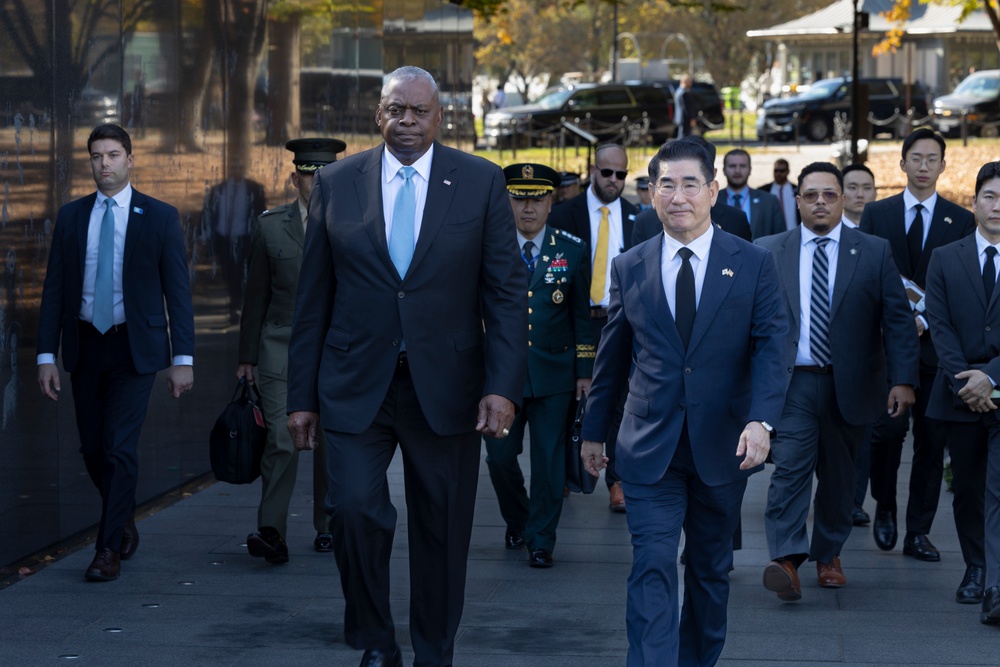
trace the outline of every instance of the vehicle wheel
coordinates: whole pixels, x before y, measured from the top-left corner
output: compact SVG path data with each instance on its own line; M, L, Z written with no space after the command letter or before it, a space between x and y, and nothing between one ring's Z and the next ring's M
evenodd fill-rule
M980 136L984 138L997 138L1000 134L1000 130L996 124L987 124L983 125L980 131Z
M830 124L828 120L822 117L813 117L807 124L805 130L806 137L810 140L816 142L821 142L826 140L830 134Z

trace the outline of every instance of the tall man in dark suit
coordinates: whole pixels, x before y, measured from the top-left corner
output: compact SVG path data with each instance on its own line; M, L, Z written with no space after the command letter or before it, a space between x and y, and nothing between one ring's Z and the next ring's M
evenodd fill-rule
M407 66L388 74L375 116L385 144L323 168L314 181L289 352L288 423L297 449L314 449L321 440L327 448L334 549L345 599L345 637L349 645L365 650L361 665L379 667L402 665L390 608L389 565L396 519L385 472L399 443L402 452L408 517L411 584L410 630L416 665L450 665L464 601L466 566L475 502L482 437L507 436L524 389L528 327L523 264L516 244L514 222L501 168L434 142L443 116L436 83L427 71Z
M592 267L591 287L590 291L591 317L595 341L600 342L601 331L607 322L610 297L610 269L613 259L632 246L633 229L638 211L637 207L621 196L628 171L628 156L622 145L606 144L599 147L595 153L595 162L591 169L591 186L578 196L553 209L550 219L550 224L584 240L588 245ZM618 512L625 512L625 499L615 465L615 442L617 429L613 427L608 437L607 447L609 462L605 476L609 491L609 509Z
M298 452L293 446L290 431L282 426L286 420L288 347L303 247L309 199L315 174L323 166L336 161L336 154L347 149L342 140L323 138L304 138L289 141L285 147L294 153L291 181L298 194L295 201L265 212L259 217L251 239L248 276L241 317L237 377L258 385L266 422L269 426L261 467L261 499L258 509L257 531L247 536L248 553L274 564L288 562L287 533L287 515L297 476ZM328 490L325 448L318 448L313 457L313 523L317 533L313 547L320 552L333 551L326 500Z
M775 263L768 252L714 228L709 214L719 190L708 155L699 145L677 140L663 146L648 169L655 203L666 233L635 247L613 261L610 316L598 352L584 430L583 461L593 475L606 465L602 452L620 392L627 387L627 398L618 441L618 466L629 509L626 517L634 546L626 614L629 647L627 665L715 665L724 645L733 535L748 475L761 469L784 398L785 373L782 360L788 330ZM684 608L678 616L677 550L682 527L687 533Z
M940 560L940 554L928 537L939 500L943 473L944 431L940 422L926 417L928 394L935 378L938 362L933 343L933 329L921 311L922 305L915 310L915 324L921 343L921 376L915 404L909 413L894 417L883 415L875 424L872 432L870 480L872 497L877 501L873 530L875 542L883 550L893 550L898 537L896 513L897 473L911 412L913 419L913 461L911 471L903 553L921 560L935 562ZM945 168L945 140L925 127L912 132L903 142L900 167L907 176L907 187L902 193L865 205L858 229L888 240L900 274L923 291L930 257L934 249L971 234L976 226L972 213L936 194L936 181Z
M996 391L1000 375L1000 289L996 288L1000 242L1000 162L985 163L977 175L973 207L978 227L974 235L941 247L933 252L927 270L927 313L940 365L927 403L927 416L943 421L953 469L954 517L966 570L956 594L957 603L982 603L981 623L1000 624L1000 422L997 411L1000 400Z
M788 388L781 419L781 432L771 446L775 469L770 480L764 524L772 560L764 570L764 586L788 602L802 597L797 569L807 558L816 562L820 587L839 588L847 583L839 561L842 548L851 532L855 474L854 456L868 426L883 411L897 417L912 405L918 376L919 347L907 298L886 241L842 226L843 184L841 172L830 163L816 162L804 167L799 178L798 208L802 226L756 242L772 251L783 283L785 310L793 329L785 351ZM814 473L817 478L811 547L806 528Z
M174 207L138 192L129 184L133 160L129 134L116 124L96 126L87 141L97 192L62 206L57 217L42 295L38 339L38 381L44 395L58 401L61 384L55 360L61 342L64 369L70 374L81 451L89 475L102 496L102 510L94 558L84 576L91 581L108 581L119 577L121 560L133 556L140 540L133 518L138 471L138 441L156 373L165 368L168 389L176 399L193 386L194 324L187 261L178 214Z
M723 172L727 180L727 187L720 195L724 202L742 210L746 214L749 221L753 238L757 239L768 235L780 233L788 229L778 199L769 193L751 188L747 184L751 171L751 157L744 149L732 149L723 157Z
M798 211L796 196L798 192L798 186L793 182L789 180L790 168L788 161L783 158L778 158L773 164L773 181L761 186L760 190L770 194L778 199L780 207L787 229L793 229L802 221Z
M595 353L589 308L590 260L585 242L569 233L547 226L553 192L560 182L558 173L543 164L518 163L504 168L525 273L529 328L527 377L523 393L522 410L516 415L509 435L486 443L490 476L506 526L505 548L518 549L527 544L530 567L545 568L552 567L557 525L563 506L566 466L566 414L573 399L580 400L589 390ZM522 453L525 427L530 427L531 491L529 498L517 456Z

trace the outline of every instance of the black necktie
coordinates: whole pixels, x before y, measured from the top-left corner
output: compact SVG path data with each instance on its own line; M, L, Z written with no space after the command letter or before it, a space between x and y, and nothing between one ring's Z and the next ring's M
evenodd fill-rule
M924 207L919 203L914 207L915 211L915 216L913 221L907 234L907 244L911 273L910 278L913 278L917 271L917 267L920 261L922 251L924 227L923 214Z
M526 241L523 246L522 251L522 257L528 272L529 278L534 271L537 258L533 256L533 251L535 246L532 241Z
M829 291L829 258L825 250L825 245L831 240L826 238L820 238L815 240L817 246L814 252L810 306L810 355L817 366L825 366L830 363L831 355L829 340L830 314Z
M982 273L987 305L991 299L996 281L996 269L994 259L998 252L997 248L993 246L987 246L985 250L986 256Z
M677 251L682 256L682 263L677 276L675 291L675 320L678 331L686 349L688 346L693 328L696 311L696 301L694 271L690 262L693 253L689 248L683 247Z
M742 209L742 194L733 194L733 202L734 207Z

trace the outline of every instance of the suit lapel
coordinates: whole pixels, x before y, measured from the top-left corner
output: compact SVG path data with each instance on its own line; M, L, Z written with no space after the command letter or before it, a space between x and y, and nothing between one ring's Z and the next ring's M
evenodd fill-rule
M84 276L86 260L86 252L88 237L90 217L92 211L95 205L97 196L96 192L91 195L81 200L76 212L76 218L75 222L76 234L75 234L78 245L79 271L79 276L82 284Z
M785 291L785 297L788 303L788 311L791 315L792 321L790 331L798 331L800 326L800 296L799 269L801 250L801 228L796 228L795 233L788 235L783 242L778 257L778 266Z
M897 267L903 275L913 279L914 271L910 264L907 243L905 220L906 212L903 194L894 196L894 200L889 203L888 219L889 229L887 235Z
M741 263L737 256L739 251L734 237L724 234L714 233L705 276L688 350L692 351L707 331L720 307L737 281L744 279L740 274Z
M988 305L986 300L978 254L978 249L974 235L961 239L960 253L961 263L970 281L971 287L970 291L975 294L983 308L988 311L995 301L1000 290L995 289Z
M529 288L534 289L543 282L543 277L548 273L551 263L555 257L556 247L554 232L550 228L546 228L544 234L536 237L539 253L535 267L535 271L531 273L531 277L529 281Z
M449 149L439 144L435 144L427 195L419 232L410 269L411 271L418 267L422 259L426 255L443 224L456 192L460 186L457 169L448 153Z
M388 270L398 276L394 265L389 255L388 246L385 230L385 222L382 198L382 167L381 158L384 145L370 150L359 167L359 172L355 185L364 227L379 257Z
M641 295L650 314L650 318L663 333L665 338L677 351L683 357L686 353L664 292L661 268L661 260L663 249L663 239L662 234L658 242L647 242L642 248L639 254L640 261L633 265L632 270L636 284L640 286Z
M857 267L860 257L860 240L852 230L845 228L841 230L841 239L838 250L837 269L831 304L831 322L836 315L838 308L847 291Z
M139 239L140 233L140 229L145 211L145 205L146 197L137 191L133 189L130 207L128 214L127 227L126 232L122 268L123 277L124 276Z

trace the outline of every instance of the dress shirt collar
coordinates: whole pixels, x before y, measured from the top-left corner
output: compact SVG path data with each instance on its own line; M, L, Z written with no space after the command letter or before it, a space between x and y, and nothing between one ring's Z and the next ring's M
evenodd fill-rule
M992 245L998 249L1000 253L1000 244L991 244L981 233L981 231L977 225L974 236L976 241L978 256L983 257L986 248Z
M606 203L599 199L593 191L593 187L589 186L586 191L588 210L592 216L600 216L599 208L603 206L609 208L609 219L614 220L618 211L620 211L620 197L611 203Z
M726 190L727 196L727 202L732 202L734 196L738 195L742 196L741 203L745 203L749 200L750 190L749 186L745 185L744 187L738 190L734 190L727 186Z
M664 244L664 251L667 261L673 260L681 247L688 247L699 261L704 261L708 255L715 232L714 228L714 224L710 224L705 232L686 246L667 234L663 232Z
M547 224L541 230L534 238L530 239L522 235L520 231L516 231L516 235L519 249L523 249L525 242L530 241L534 244L536 252L541 253L541 246L547 234Z
M804 247L810 242L816 239L823 238L829 239L833 241L835 245L840 243L842 226L838 225L832 229L829 233L824 236L821 236L815 233L803 224L800 226L801 232L801 246Z
M858 224L850 220L846 215L842 215L842 221L841 219L842 224L849 228L856 229L858 228Z
M382 161L384 182L388 183L397 176L400 168L404 166L387 148L383 148L383 157ZM430 174L434 149L433 143L428 150L410 166L414 167L415 171L423 178L424 182L429 183Z
M116 202L116 206L120 207L122 210L127 211L131 200L133 190L128 182L125 187L111 198ZM98 190L95 204L95 208L104 208L105 202L109 198Z
M930 217L933 213L938 196L936 191L924 201L919 201L913 193L906 187L903 193L904 205L907 212L910 212L917 204L921 204L927 212L928 216L924 219L929 226Z

